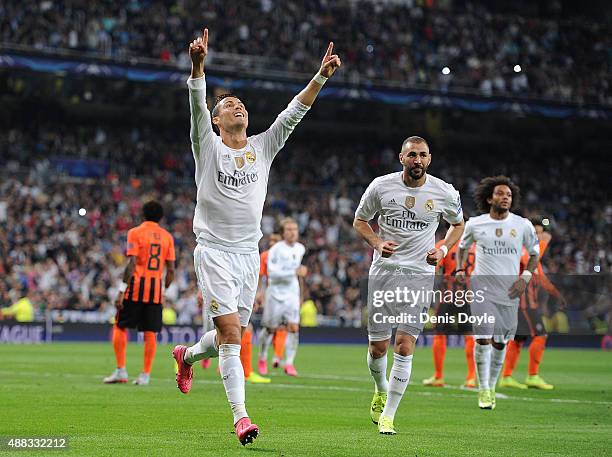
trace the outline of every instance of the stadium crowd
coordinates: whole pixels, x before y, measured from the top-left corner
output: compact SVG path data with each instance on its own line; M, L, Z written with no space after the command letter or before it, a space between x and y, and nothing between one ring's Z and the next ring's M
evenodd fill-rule
M612 29L607 21L597 18L528 17L491 10L484 2L460 2L451 9L426 7L430 2L411 0L389 1L354 0L338 1L317 0L299 1L253 0L239 2L182 0L175 2L156 0L131 0L126 2L73 0L63 2L24 0L0 3L0 43L25 45L38 49L66 49L119 59L146 57L183 66L190 65L185 48L203 23L211 29L211 65L215 63L215 52L253 57L241 60L246 70L261 69L310 73L319 64L321 51L329 39L334 40L346 64L344 78L353 83L376 85L382 81L438 90L473 90L485 96L502 95L533 97L582 103L612 104ZM444 67L451 69L447 75L441 72Z
M71 128L72 135L47 126L13 128L0 134L0 165L6 174L0 182L0 307L7 306L25 294L39 307L110 311L125 263L124 250L127 230L141 221L140 206L150 198L160 199L167 213L162 223L175 237L177 256L177 276L166 301L176 309L179 323L191 322L198 314L192 253L195 243L191 225L194 208L193 160L185 138L166 139L154 130L144 132L99 124L96 128ZM306 296L313 299L322 315L339 318L345 326L361 323L362 299L359 282L367 276L370 255L364 243L356 237L352 225L354 210L365 187L376 176L400 169L394 149L373 143L313 145L313 143L291 140L272 168L262 227L265 236L273 232L282 216L292 215L298 221L302 240L308 250L304 260L309 269ZM509 152L501 165L494 155L481 154L478 161L464 159L474 152L444 154L441 150L430 172L453 183L462 193L466 214L475 214L471 194L481 176L502 173L511 175L523 189L523 215L540 214L551 219L554 241L544 261L548 274L591 274L596 264L606 273L612 264L611 236L612 210L607 194L598 187L606 180L605 170L583 166L580 155L567 154L560 165L558 155L528 158L520 152ZM69 158L101 159L110 166L100 179L78 179L60 173L55 167L54 157L59 153Z

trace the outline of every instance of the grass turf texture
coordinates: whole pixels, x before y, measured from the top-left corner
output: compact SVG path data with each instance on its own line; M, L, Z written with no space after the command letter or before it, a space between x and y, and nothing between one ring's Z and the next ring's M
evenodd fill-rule
M128 344L128 369L131 379L128 385L102 385L102 378L115 368L111 344L55 344L49 345L0 345L0 436L69 436L69 450L0 451L0 455L141 456L386 456L513 456L606 455L612 447L612 353L550 349L546 351L542 371L545 378L557 387L551 391L497 389L509 397L498 399L495 411L482 411L477 408L476 393L455 388L424 388L420 381L433 373L430 348L418 348L415 355L411 381L396 416L397 436L380 436L369 418L369 406L373 388L365 364L366 346L300 346L296 364L301 376L293 379L272 368L273 383L268 385L247 385L247 408L253 419L261 427L261 434L254 444L243 448L233 433L232 421L224 390L214 367L205 371L196 365L193 390L187 395L181 394L175 386L170 346L159 346L149 387L131 386L142 365L142 345ZM458 387L463 380L465 367L463 350L449 348L446 359L446 382ZM524 380L528 353L524 350L515 377Z

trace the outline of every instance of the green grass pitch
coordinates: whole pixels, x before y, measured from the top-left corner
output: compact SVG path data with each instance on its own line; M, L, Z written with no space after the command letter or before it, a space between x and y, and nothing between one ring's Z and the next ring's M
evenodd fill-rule
M0 455L31 456L376 456L597 456L610 455L612 447L612 352L547 349L542 367L542 375L557 386L553 391L497 390L508 397L498 399L496 411L482 411L477 408L476 393L459 389L465 370L463 350L449 348L446 359L446 379L454 388L424 388L420 381L432 373L431 349L418 348L415 354L411 382L396 416L397 436L380 436L369 418L369 406L373 388L365 364L366 346L326 346L304 345L299 348L296 364L301 376L295 380L273 370L271 385L247 385L247 408L253 420L260 426L261 434L254 444L243 448L233 434L232 420L222 384L214 369L204 370L195 366L194 387L188 395L181 394L175 386L170 347L159 345L150 386L103 385L101 381L115 366L110 344L54 344L48 345L0 345L0 436L69 436L69 449L54 451L18 451L0 450ZM142 367L142 346L132 343L128 347L128 371L133 379ZM528 354L523 350L521 361L515 373L519 379L524 379Z

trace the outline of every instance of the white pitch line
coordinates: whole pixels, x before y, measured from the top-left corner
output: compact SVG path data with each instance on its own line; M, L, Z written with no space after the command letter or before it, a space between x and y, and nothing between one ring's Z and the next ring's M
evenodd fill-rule
M334 386L286 383L271 383L265 385L265 388L296 389L336 391L371 393L373 389L342 386ZM564 403L579 404L612 405L612 401L599 401L568 399L548 398L526 397L510 396L505 394L496 393L496 398L512 400L535 402ZM475 398L475 393L465 394L451 394L439 392L433 391L409 391L408 395L426 396L447 397L472 399ZM102 376L91 375L72 373L62 373L38 372L36 376L49 377L76 378L84 378L101 380ZM337 378L342 381L342 377L334 375L320 375L313 374L309 375L300 375L302 378L327 380ZM193 383L202 384L217 385L222 384L221 380L195 379ZM174 379L152 377L151 380L157 382L170 383L174 384ZM10 371L0 370L0 375L14 375L15 371ZM448 389L465 390L469 390L453 386L448 386ZM358 379L368 380L366 377ZM354 381L358 377L353 377Z

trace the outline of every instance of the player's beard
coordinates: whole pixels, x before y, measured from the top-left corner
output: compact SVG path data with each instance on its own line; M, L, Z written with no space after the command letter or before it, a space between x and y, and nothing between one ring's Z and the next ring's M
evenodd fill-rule
M418 167L413 167L408 169L408 174L412 180L417 180L421 178L426 174L427 170L427 166L422 166ZM414 172L417 171L417 173Z
M503 208L502 206L494 204L492 204L491 207L493 211L494 212L501 215L505 214L509 212L510 208Z

